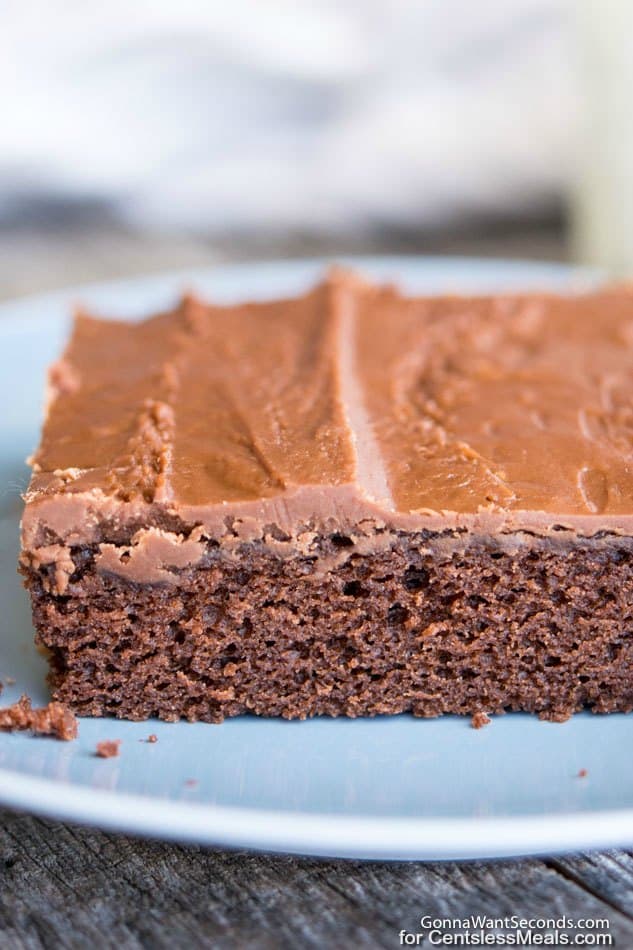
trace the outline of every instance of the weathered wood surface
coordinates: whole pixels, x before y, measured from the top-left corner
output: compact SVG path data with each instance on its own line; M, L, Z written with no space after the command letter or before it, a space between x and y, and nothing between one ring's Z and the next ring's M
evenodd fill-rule
M283 948L398 947L400 930L418 931L421 914L455 918L469 915L546 917L559 916L608 918L615 947L633 948L633 855L621 852L565 858L477 863L384 863L306 859L176 846L109 834L0 810L0 947L14 950L48 948L214 948Z

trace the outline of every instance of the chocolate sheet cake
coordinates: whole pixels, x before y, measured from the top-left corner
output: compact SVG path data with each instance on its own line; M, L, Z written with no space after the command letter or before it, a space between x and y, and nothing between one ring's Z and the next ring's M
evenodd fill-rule
M579 296L534 295L413 299L336 272L300 299L215 307L188 296L172 311L135 324L78 316L66 354L51 371L49 408L23 515L21 568L31 595L38 640L49 651L53 696L83 715L218 721L243 712L289 717L410 712L420 716L525 710L558 720L585 706L599 712L633 710L633 293L623 288Z

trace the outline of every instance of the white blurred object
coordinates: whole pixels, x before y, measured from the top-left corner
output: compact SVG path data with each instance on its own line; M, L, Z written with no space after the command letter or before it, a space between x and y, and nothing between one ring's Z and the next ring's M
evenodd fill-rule
M19 216L21 206L38 200L105 201L126 222L153 228L191 228L205 232L284 229L343 231L380 226L421 227L484 213L536 214L560 198L569 171L576 106L568 46L568 0L347 0L245 0L111 1L107 4L24 0L4 7L0 43L0 87L4 99L0 124L0 217Z
M577 0L577 19L580 73L584 107L576 161L576 185L573 204L573 237L578 260L601 267L616 276L633 276L633 5L630 0Z

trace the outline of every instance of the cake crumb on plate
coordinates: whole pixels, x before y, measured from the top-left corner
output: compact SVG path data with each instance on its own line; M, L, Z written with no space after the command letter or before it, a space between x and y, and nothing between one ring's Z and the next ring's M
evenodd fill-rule
M7 731L30 730L33 734L52 736L65 742L76 738L78 733L77 719L68 706L59 702L50 702L46 706L34 709L28 696L23 695L17 702L10 706L0 709L0 729Z
M97 757L106 758L118 757L122 740L116 739L118 740L104 740L97 743L95 753Z
M480 729L491 723L491 719L485 712L479 711L474 713L471 719L471 724L472 728L476 729Z

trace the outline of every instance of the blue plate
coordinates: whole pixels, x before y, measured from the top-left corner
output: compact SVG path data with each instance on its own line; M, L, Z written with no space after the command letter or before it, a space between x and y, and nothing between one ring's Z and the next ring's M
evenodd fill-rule
M633 844L633 716L582 714L561 726L521 715L499 717L483 730L473 731L467 719L416 720L407 716L374 719L289 722L242 717L222 725L143 723L83 719L78 741L66 743L20 734L0 734L0 802L34 812L125 831L194 842L336 856L445 859L500 856ZM64 344L72 305L80 301L107 315L136 317L169 304L184 287L224 300L273 297L303 290L323 271L324 261L295 261L222 268L214 271L180 273L71 290L7 303L0 307L1 398L0 441L1 528L0 535L0 679L13 678L2 699L10 703L26 691L37 705L48 701L44 663L34 648L28 600L16 573L21 493L29 476L23 460L38 440L45 369ZM591 275L554 265L449 259L381 258L349 261L374 277L396 280L412 291L477 291L542 287L565 288L592 280ZM121 756L108 761L94 757L98 740L121 738ZM144 741L155 732L156 744Z

